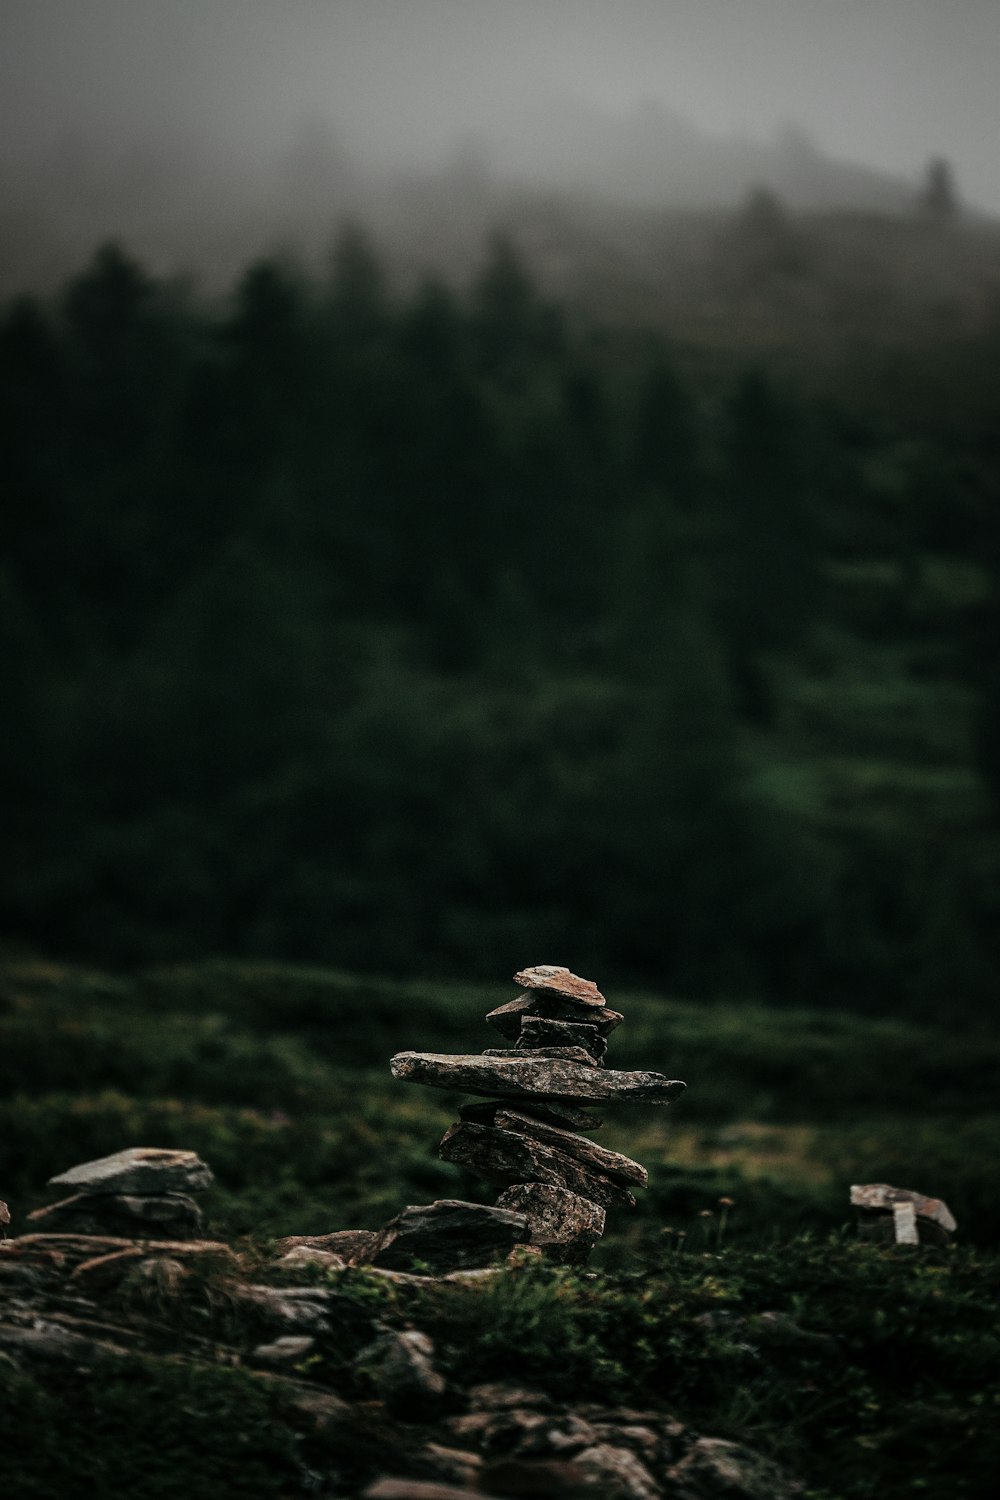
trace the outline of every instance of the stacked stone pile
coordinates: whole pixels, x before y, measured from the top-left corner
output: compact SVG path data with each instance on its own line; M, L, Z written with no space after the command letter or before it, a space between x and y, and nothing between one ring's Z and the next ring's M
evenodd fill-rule
M73 1189L72 1195L27 1215L35 1232L184 1240L198 1236L202 1228L202 1211L191 1195L210 1187L214 1177L206 1164L192 1151L136 1147L75 1167L49 1180L49 1186Z
M515 1045L471 1055L402 1052L390 1061L395 1078L487 1097L461 1106L460 1120L449 1129L438 1148L441 1157L506 1185L495 1207L527 1219L527 1239L561 1260L583 1260L603 1232L607 1208L636 1206L632 1190L647 1183L646 1168L625 1156L598 1146L583 1133L599 1129L602 1123L587 1107L619 1103L667 1104L684 1090L685 1084L657 1073L611 1071L604 1065L609 1037L624 1017L609 1007L596 985L559 966L541 965L518 972L513 978L524 992L487 1014L487 1021Z

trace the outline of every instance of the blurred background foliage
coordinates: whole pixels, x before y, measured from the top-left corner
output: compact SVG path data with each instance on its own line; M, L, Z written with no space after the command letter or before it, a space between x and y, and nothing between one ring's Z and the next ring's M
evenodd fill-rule
M250 266L226 302L209 302L109 245L54 298L17 297L0 308L0 694L5 708L0 762L7 812L0 880L0 930L18 945L121 968L211 954L332 964L365 974L491 976L541 958L673 993L989 1018L1000 948L1000 495L1000 336L994 324L871 360L865 380L811 368L809 347L797 351L804 380L730 350L715 360L648 334L604 330L548 301L510 240L495 238L473 285L461 291L434 279L401 293L361 228L347 228L323 277L276 257Z

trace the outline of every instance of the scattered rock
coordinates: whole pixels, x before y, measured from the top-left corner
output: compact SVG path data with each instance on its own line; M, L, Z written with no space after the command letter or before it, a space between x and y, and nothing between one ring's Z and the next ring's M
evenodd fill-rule
M321 1287L286 1288L261 1285L247 1285L232 1288L232 1292L239 1300L256 1306L268 1321L301 1329L303 1332L322 1333L328 1331L327 1311L332 1293Z
M456 1484L475 1487L482 1467L482 1458L478 1454L462 1449L453 1448L433 1442L426 1444L420 1454L442 1480Z
M301 1247L334 1254L349 1264L363 1264L377 1237L376 1231L354 1229L348 1229L317 1236L296 1236L284 1237L276 1242L275 1249L278 1254L284 1255Z
M85 1191L28 1214L28 1221L42 1229L64 1230L85 1234L98 1234L117 1231L132 1235L152 1234L167 1235L178 1239L198 1234L202 1226L202 1211L191 1197L177 1193L143 1196Z
M946 1244L958 1226L947 1205L942 1200L882 1183L850 1186L850 1203L859 1210L858 1223L859 1233L864 1237L902 1244Z
M298 1245L289 1251L278 1260L277 1265L280 1269L294 1270L310 1264L327 1269L344 1270L347 1266L347 1262L341 1255L304 1245Z
M419 1330L393 1331L384 1334L359 1354L353 1368L371 1378L380 1397L392 1412L412 1414L423 1412L437 1404L445 1389L446 1381L433 1365L434 1345L429 1336Z
M642 1460L628 1447L599 1444L575 1455L574 1463L589 1485L600 1494L603 1500L660 1500L660 1490Z
M316 1345L314 1337L304 1335L285 1335L271 1342L258 1345L253 1351L251 1356L255 1361L268 1365L288 1365L300 1362L315 1350Z
M482 1490L429 1481L386 1477L379 1479L362 1492L362 1500L489 1500Z
M552 1400L548 1393L536 1389L503 1382L489 1382L473 1386L468 1392L468 1400L471 1409L475 1411L485 1410L491 1412L512 1408L531 1408L546 1409L552 1407Z
M76 1166L49 1180L49 1186L68 1186L85 1193L119 1193L154 1194L178 1192L198 1192L210 1187L214 1179L210 1168L192 1151L137 1147Z
M752 1500L796 1500L803 1492L800 1484L772 1461L741 1444L717 1438L704 1437L697 1439L683 1459L668 1471L669 1494L680 1500Z
M507 1255L514 1245L529 1238L527 1219L517 1212L456 1200L439 1200L431 1204L408 1207L380 1231L369 1255L370 1263L379 1268L407 1269L420 1262L436 1274L480 1266Z
M547 1500L551 1497L561 1497L565 1500L579 1500L586 1492L586 1477L573 1461L550 1459L531 1459L516 1457L496 1459L484 1465L479 1480L493 1495L505 1497L524 1497L528 1500Z

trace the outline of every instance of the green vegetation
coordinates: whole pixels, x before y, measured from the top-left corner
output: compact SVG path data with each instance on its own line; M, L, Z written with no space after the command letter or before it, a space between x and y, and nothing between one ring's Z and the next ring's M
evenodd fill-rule
M827 366L807 339L779 377L649 337L597 329L549 304L510 245L498 240L467 293L434 282L397 295L362 232L348 231L322 279L274 261L250 267L225 305L208 305L108 247L49 304L22 297L0 309L0 430L6 498L0 528L0 768L10 807L0 881L0 930L47 953L122 966L218 954L334 964L360 973L497 975L534 956L570 958L579 970L697 996L854 1006L934 1017L944 1001L965 1018L991 1009L998 963L1000 700L997 691L996 330L947 335L918 319L897 348L856 346L856 370Z

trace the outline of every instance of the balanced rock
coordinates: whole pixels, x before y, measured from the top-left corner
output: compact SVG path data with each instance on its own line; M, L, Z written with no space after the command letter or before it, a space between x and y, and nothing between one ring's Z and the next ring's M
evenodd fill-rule
M603 1122L600 1118L567 1103L541 1100L533 1100L518 1106L520 1113L569 1131L592 1131L601 1128ZM510 1108L510 1101L484 1100L474 1100L460 1106L459 1112L461 1119L483 1124L492 1124L498 1110Z
M521 1134L560 1150L583 1166L621 1183L645 1187L648 1183L648 1172L643 1166L624 1155L607 1149L576 1133L539 1120L527 1113L502 1106L496 1113L493 1123L501 1129Z
M82 1193L98 1193L155 1194L181 1192L198 1192L210 1187L214 1179L210 1168L192 1151L137 1147L79 1165L49 1180L49 1185L71 1187Z
M504 1129L463 1121L450 1127L439 1147L440 1158L465 1167L479 1174L508 1184L534 1182L560 1187L587 1197L591 1202L606 1207L635 1207L635 1199L625 1187L592 1169L557 1146Z
M528 1220L531 1242L547 1247L564 1246L566 1253L562 1258L584 1260L603 1233L605 1225L605 1211L591 1200L559 1187L536 1183L521 1183L507 1189L497 1200L497 1206L524 1215Z
M583 1021L562 1021L534 1015L526 1015L521 1022L520 1032L516 1042L517 1049L533 1049L556 1046L561 1047L571 1046L582 1047L597 1061L603 1060L608 1046L607 1038L596 1025Z
M487 1013L486 1021L510 1039L517 1039L521 1032L523 1020L530 1017L577 1022L582 1020L597 1027L600 1034L607 1036L621 1024L624 1018L622 1014L607 1007L584 1006L552 991L536 991L519 996Z
M538 965L518 972L514 976L514 982L529 991L539 990L554 993L587 1007L604 1008L606 1001L594 982L580 978L561 965Z

